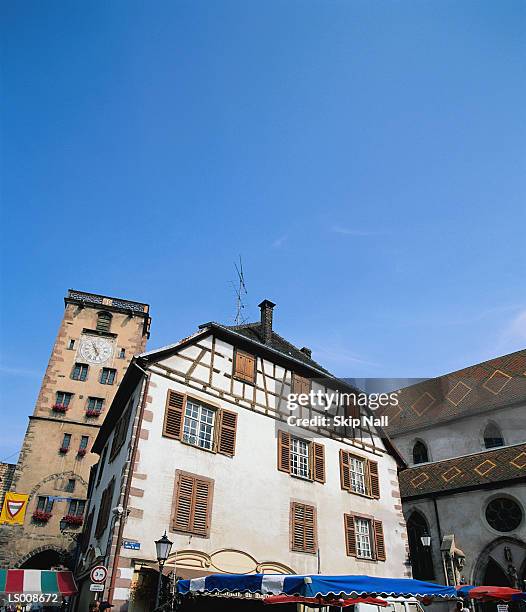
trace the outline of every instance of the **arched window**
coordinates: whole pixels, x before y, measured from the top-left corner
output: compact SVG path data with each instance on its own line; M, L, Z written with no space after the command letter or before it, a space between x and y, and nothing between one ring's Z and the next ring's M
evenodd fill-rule
M413 573L413 578L421 580L431 580L435 578L433 563L432 559L431 546L424 546L421 539L424 534L429 536L429 531L426 519L423 515L418 512L414 511L407 522L408 540L410 552L410 556Z
M486 427L484 431L484 444L486 449L496 448L504 445L504 442L501 430L495 423L489 423Z
M106 311L98 313L98 317L96 327L96 331L108 332L110 331L111 325L112 315Z
M427 462L429 461L428 452L427 448L424 442L418 440L413 447L413 462L416 464Z

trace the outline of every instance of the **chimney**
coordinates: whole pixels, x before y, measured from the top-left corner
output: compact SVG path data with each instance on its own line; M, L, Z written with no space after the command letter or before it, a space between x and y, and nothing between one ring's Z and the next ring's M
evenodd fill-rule
M275 304L269 300L264 299L259 305L261 312L261 326L263 341L265 344L269 344L271 339L272 333L273 313L273 309L275 306Z
M303 353L310 359L312 358L312 351L310 348L306 347L303 347L299 350Z

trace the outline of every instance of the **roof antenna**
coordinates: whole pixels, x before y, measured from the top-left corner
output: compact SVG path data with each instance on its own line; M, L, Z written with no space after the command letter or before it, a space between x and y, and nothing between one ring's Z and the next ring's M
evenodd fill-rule
M244 302L244 296L248 295L245 283L244 274L241 256L239 256L239 266L236 262L234 265L238 279L236 284L232 283L236 296L236 314L234 320L237 326L246 322L246 318L244 312L246 305Z

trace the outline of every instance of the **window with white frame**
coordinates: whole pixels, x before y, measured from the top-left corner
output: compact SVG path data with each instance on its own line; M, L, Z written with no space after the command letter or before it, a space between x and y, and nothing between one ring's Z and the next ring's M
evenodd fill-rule
M356 553L357 557L367 559L373 559L373 553L371 541L371 522L367 519L359 518L355 517L355 527L356 549Z
M205 449L212 450L214 441L215 411L201 404L188 397L186 404L184 416L183 436L183 440L188 443Z
M366 494L366 478L365 461L360 459L356 457L351 456L350 459L349 466L351 489L352 491L360 494Z
M291 438L291 474L304 478L310 478L310 461L309 444L307 441L297 438Z

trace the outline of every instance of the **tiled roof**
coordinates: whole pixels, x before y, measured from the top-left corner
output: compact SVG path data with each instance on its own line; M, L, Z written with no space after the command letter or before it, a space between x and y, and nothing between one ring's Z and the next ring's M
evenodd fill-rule
M526 349L506 355L404 388L399 393L399 406L388 406L384 412L389 418L389 435L392 437L410 430L435 424L521 402L526 403Z
M399 477L401 496L404 498L431 493L451 491L467 487L476 487L480 485L513 479L526 479L526 444L520 444L432 463L428 463L406 469L400 472Z

